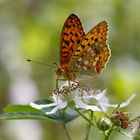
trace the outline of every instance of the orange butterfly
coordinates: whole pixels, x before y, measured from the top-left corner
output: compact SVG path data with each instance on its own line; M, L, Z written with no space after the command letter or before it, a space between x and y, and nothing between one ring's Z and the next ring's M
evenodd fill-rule
M110 55L110 51L109 47L106 42L107 41L107 37L108 25L106 21L103 21L98 24L94 27L85 35L82 25L79 18L74 14L72 13L66 20L63 27L61 35L60 50L60 66L56 71L56 72L58 76L58 81L60 76L64 76L62 77L69 81L75 81L75 79L80 77L91 78L95 78L105 67L105 66L109 59Z

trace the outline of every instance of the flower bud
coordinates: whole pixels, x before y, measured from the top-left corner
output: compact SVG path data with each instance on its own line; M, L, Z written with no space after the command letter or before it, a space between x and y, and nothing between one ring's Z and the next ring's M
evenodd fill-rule
M113 112L112 115L111 119L114 125L118 126L124 129L126 129L128 127L129 123L129 118L127 113L119 111L115 111L117 112Z
M97 126L100 130L104 131L108 130L111 126L111 121L107 118L104 117L100 118L97 122Z

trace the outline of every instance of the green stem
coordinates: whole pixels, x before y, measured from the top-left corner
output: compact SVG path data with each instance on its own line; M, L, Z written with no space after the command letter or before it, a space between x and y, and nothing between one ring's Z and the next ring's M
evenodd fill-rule
M87 133L85 139L86 140L90 139L89 138L90 131L91 127L91 123L88 124ZM93 117L93 112L91 111L90 118L92 121Z
M92 121L85 116L79 111L76 109L77 113L79 113L81 117L82 117L87 121L91 124L89 125L95 126L93 122L90 122Z
M64 130L68 140L71 140L71 138L68 131L65 123L62 123Z
M87 132L86 135L85 140L88 140L91 127L91 124L89 123L87 128Z

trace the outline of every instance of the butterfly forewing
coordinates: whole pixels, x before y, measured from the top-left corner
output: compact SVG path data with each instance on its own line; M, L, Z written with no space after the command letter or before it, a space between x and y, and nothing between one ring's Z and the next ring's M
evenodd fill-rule
M75 50L71 58L69 63L69 67L70 71L74 71L75 73L79 73L79 75L84 77L89 76L93 77L99 74L104 68L110 56L110 51L109 47L106 43L107 37L108 26L106 21L102 21L90 30L88 34L84 36L84 37L78 46Z
M79 18L74 14L71 14L67 19L64 24L61 35L60 50L60 64L61 66L66 64L66 65L68 64L71 57L76 47L78 46L82 39L85 35L84 31Z

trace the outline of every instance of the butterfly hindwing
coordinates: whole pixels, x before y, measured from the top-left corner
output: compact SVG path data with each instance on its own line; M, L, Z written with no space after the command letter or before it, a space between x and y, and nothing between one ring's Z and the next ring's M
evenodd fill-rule
M75 50L70 60L69 67L70 71L73 71L77 73L81 73L81 75L92 76L99 74L104 68L110 56L110 51L109 47L106 42L107 38L108 25L106 21L102 21L90 30L84 37L78 46Z

